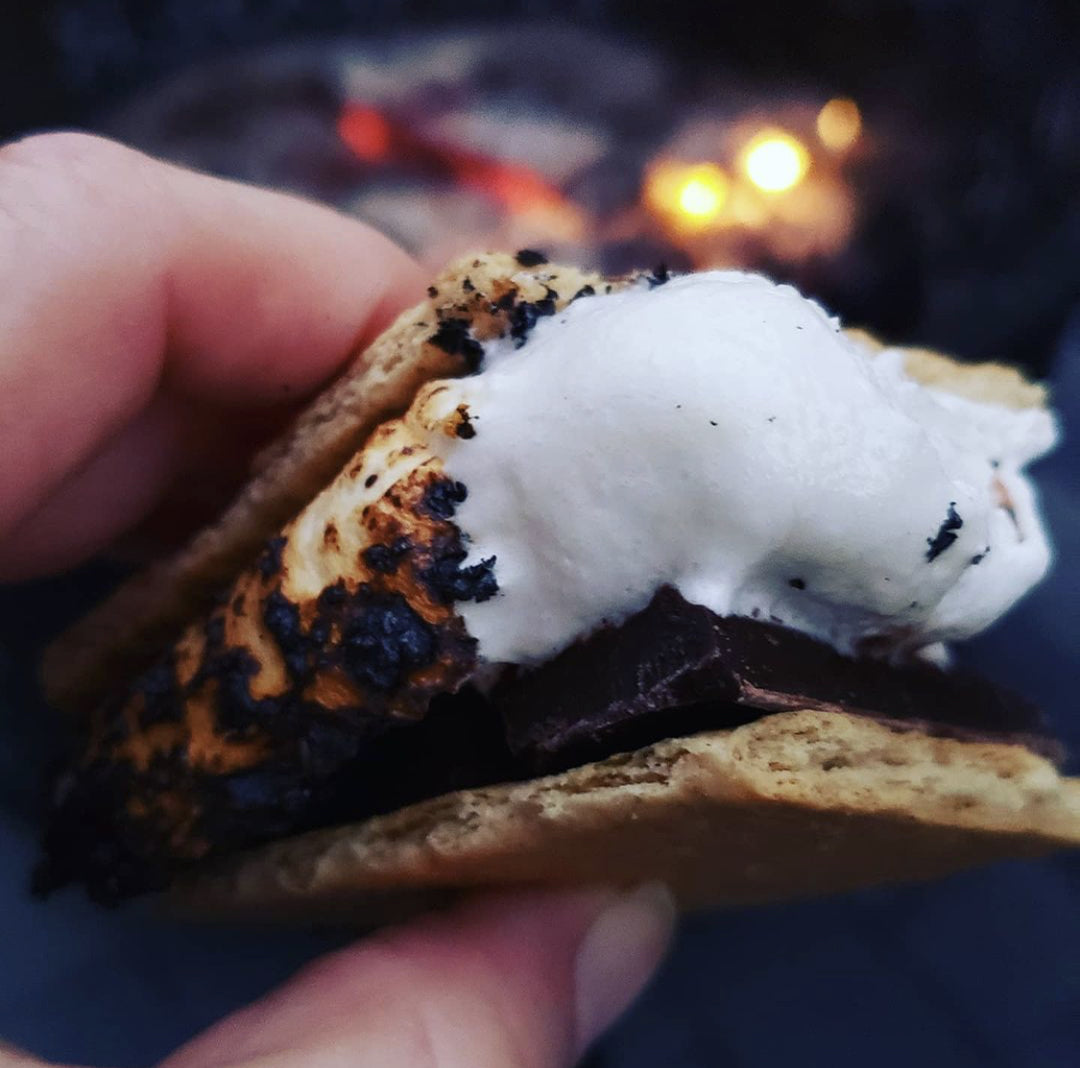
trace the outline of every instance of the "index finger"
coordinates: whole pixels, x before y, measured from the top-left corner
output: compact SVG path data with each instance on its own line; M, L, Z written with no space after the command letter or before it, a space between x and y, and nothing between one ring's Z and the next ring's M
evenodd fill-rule
M0 537L12 530L146 408L157 390L212 404L274 405L311 391L334 373L363 340L421 292L419 270L401 250L367 226L312 203L169 166L108 141L79 133L34 137L0 149L0 444L6 459L0 467Z

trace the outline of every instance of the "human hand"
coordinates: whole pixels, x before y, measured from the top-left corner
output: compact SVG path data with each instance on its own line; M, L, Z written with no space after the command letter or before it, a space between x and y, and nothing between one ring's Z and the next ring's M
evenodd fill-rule
M151 513L167 495L188 498L211 485L219 498L243 478L250 453L305 397L334 375L353 351L423 291L419 268L385 238L356 221L300 200L168 167L110 142L82 135L50 135L0 148L0 444L0 578L24 577L60 568L90 555Z
M570 1067L641 989L661 956L671 927L670 897L654 886L623 897L598 889L569 892L523 892L476 898L455 910L385 931L314 962L278 990L230 1016L168 1057L159 1068L559 1068ZM43 1068L42 1062L20 1052L0 1050L0 1068Z
M163 512L178 490L212 487L202 500L227 493L256 444L422 290L423 278L407 256L369 228L309 203L168 167L109 142L80 135L51 135L0 148L0 560L0 578L25 578L82 560L153 514L192 519L191 493ZM318 961L270 996L224 1020L166 1060L166 1068L200 1068L257 1063L263 1068L350 1065L506 1068L570 1065L639 991L663 953L673 921L670 897L656 887L621 896L610 891L530 892L479 897L454 910L379 935ZM0 1048L0 1068L39 1061Z

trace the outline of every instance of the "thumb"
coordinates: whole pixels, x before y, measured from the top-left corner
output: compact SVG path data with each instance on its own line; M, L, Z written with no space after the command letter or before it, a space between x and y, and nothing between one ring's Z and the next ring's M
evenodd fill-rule
M669 892L655 884L621 896L606 891L528 892L475 899L453 911L381 934L319 960L264 999L224 1020L168 1058L160 1068L234 1068L245 1063L267 1068L354 1068L358 1065L385 1068L569 1068L640 992L662 957L672 929L674 910Z

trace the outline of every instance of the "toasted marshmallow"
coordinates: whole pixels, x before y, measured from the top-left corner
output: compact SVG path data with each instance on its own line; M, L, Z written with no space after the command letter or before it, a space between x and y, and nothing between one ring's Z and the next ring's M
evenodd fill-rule
M668 584L716 613L773 620L828 642L843 652L908 653L970 636L996 620L1045 574L1051 553L1025 467L1055 444L1056 422L1042 406L1015 409L922 384L908 373L902 350L870 351L797 291L748 273L713 271L579 299L557 315L538 322L527 337L486 342L482 373L422 390L412 413L450 477L468 488L456 518L471 550L466 564L494 559L498 595L459 607L483 661L528 664L543 661L604 622L620 622L644 607L658 587ZM472 437L448 436L442 428L452 412L467 412Z

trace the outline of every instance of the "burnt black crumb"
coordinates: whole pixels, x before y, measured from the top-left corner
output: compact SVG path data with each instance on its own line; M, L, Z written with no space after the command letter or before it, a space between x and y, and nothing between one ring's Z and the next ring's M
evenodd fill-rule
M554 315L556 311L556 299L557 295L552 289L546 289L546 296L534 302L524 301L512 309L510 316L510 335L515 341L515 347L520 348L525 342L529 334L540 317Z
M714 427L718 425L717 421L711 420L709 420L709 424Z
M1000 466L1000 460L996 459L991 459L990 464L993 469L998 469Z
M326 615L320 615L315 618L308 633L310 644L321 652L325 650L326 644L330 641L332 633L332 622Z
M436 656L437 646L435 630L414 611L400 594L385 595L366 593L357 597L355 605L351 605L342 635L344 665L350 674L362 684L384 692L395 689L411 671L430 664Z
M362 556L364 560L373 570L385 574L394 574L402 558L413 547L409 537L403 536L388 545L373 545L363 551Z
M101 711L99 733L99 738L102 745L107 747L116 745L129 737L131 733L127 717L124 713L125 703L122 695L114 695ZM85 723L80 725L79 734L84 730L89 731L91 724ZM138 690L138 681L134 688Z
M282 555L287 539L283 536L277 536L268 540L262 553L259 558L257 565L259 572L264 579L269 578L280 571L282 562Z
M171 656L167 656L146 671L139 679L135 689L143 695L143 707L139 718L141 726L145 728L160 723L177 723L182 721L184 716L183 697L177 682L175 664ZM116 718L122 722L122 717L117 714Z
M670 274L666 263L661 262L651 273L646 276L649 288L651 289L666 283L670 280Z
M302 735L281 746L270 760L254 768L217 776L199 785L206 793L206 801L197 824L198 831L214 844L214 853L231 851L243 845L281 836L298 827L318 794L319 785L301 754L309 749L313 723L308 722ZM336 766L349 759L354 746L346 743L339 750Z
M472 422L467 407L462 404L457 410L460 417L459 421L455 427L455 433L458 438L466 440L474 438L476 434L475 426Z
M271 721L282 727L287 721L280 713L280 701L271 698L257 700L250 694L249 679L259 671L259 664L246 648L228 647L224 646L224 620L220 617L213 617L206 626L206 651L198 670L185 688L185 697L195 694L208 682L213 681L217 687L216 716L219 725L226 731L243 732L257 723L264 727Z
M296 748L297 759L304 777L322 779L337 770L345 759L351 759L360 750L365 735L372 732L371 719L353 714L347 717L329 717L317 715L309 717L308 728Z
M178 743L169 748L156 751L151 757L149 763L142 776L143 781L155 784L162 788L166 788L170 785L179 763L185 761L185 748L182 744Z
M309 803L311 791L298 782L296 774L277 769L260 767L252 770L236 772L221 777L218 784L233 823L236 816L248 816L257 812L262 816L260 830L272 834L265 820L268 813L281 822L281 831L287 830L291 821Z
M434 285L427 287L427 293L430 298L434 298L438 297L439 293L438 289Z
M467 368L471 371L479 370L484 355L482 345L471 336L470 325L466 319L448 318L441 322L436 333L429 338L430 342L450 355L459 355L465 360Z
M373 473L366 478L364 482L364 487L369 488L373 486L377 480L378 476L377 474Z
M467 489L463 483L447 479L439 479L430 483L425 490L421 504L422 508L429 514L439 519L449 519L455 514L457 505L463 502L467 496Z
M225 630L225 622L223 616L215 614L208 620L204 630L208 648L212 651L219 648L224 644Z
M129 765L99 759L80 769L77 779L63 776L57 785L66 782L66 787L56 799L44 840L45 859L34 870L32 890L36 896L44 896L74 879L84 880L91 899L102 905L114 906L124 898L137 893L165 888L172 874L159 862L148 862L145 855L154 842L126 812L125 804L133 773Z
M793 578L788 581L789 586L797 590L805 590L806 586L806 582L801 578Z
M776 422L775 421L777 417L775 416L769 416L771 417L767 417L767 422L770 423Z
M947 515L934 537L927 539L928 549L926 553L926 561L933 561L956 541L958 536L955 532L963 526L963 520L956 511L955 501L949 503Z
M586 284L577 291L572 298L573 301L583 297L595 295L595 288L590 284Z
M466 277L462 283L462 287L463 291L467 292L471 292L475 291L475 287L470 278Z
M460 566L467 554L458 535L435 547L433 563L422 572L420 576L436 598L444 603L463 601L483 602L489 599L498 592L498 584L494 574L495 556L490 557L468 567Z
M990 547L988 546L981 552L971 557L970 562L971 565L978 565L990 551Z
M317 608L321 611L331 608L338 607L346 601L348 594L343 579L322 590L317 601Z
M287 667L294 679L300 679L307 673L309 644L301 629L299 606L290 600L279 590L274 590L266 598L263 604L263 620L266 627L277 643L284 658Z
M537 266L548 263L548 258L541 252L531 249L520 249L515 256L516 262L521 266L527 268Z
M276 720L278 730L285 726L285 720L276 714L279 709L279 703L271 699L264 701L255 700L250 691L250 679L259 672L259 664L247 650L242 648L230 648L216 654L208 665L208 674L217 680L217 698L215 709L217 721L224 730L242 732L256 724L265 727Z
M496 300L493 304L493 308L500 310L508 310L513 307L517 294L517 289L511 289Z
M199 776L197 787L203 801L194 832L210 843L214 854L234 851L240 847L310 827L328 790L332 793L331 777L355 757L362 746L387 732L386 716L359 708L338 709L332 717L298 700L282 704L264 726L268 728L284 721L286 729L276 732L276 743L270 756L255 768L247 768L225 775Z
M613 288L611 284L606 284L605 287L605 294L611 294Z

